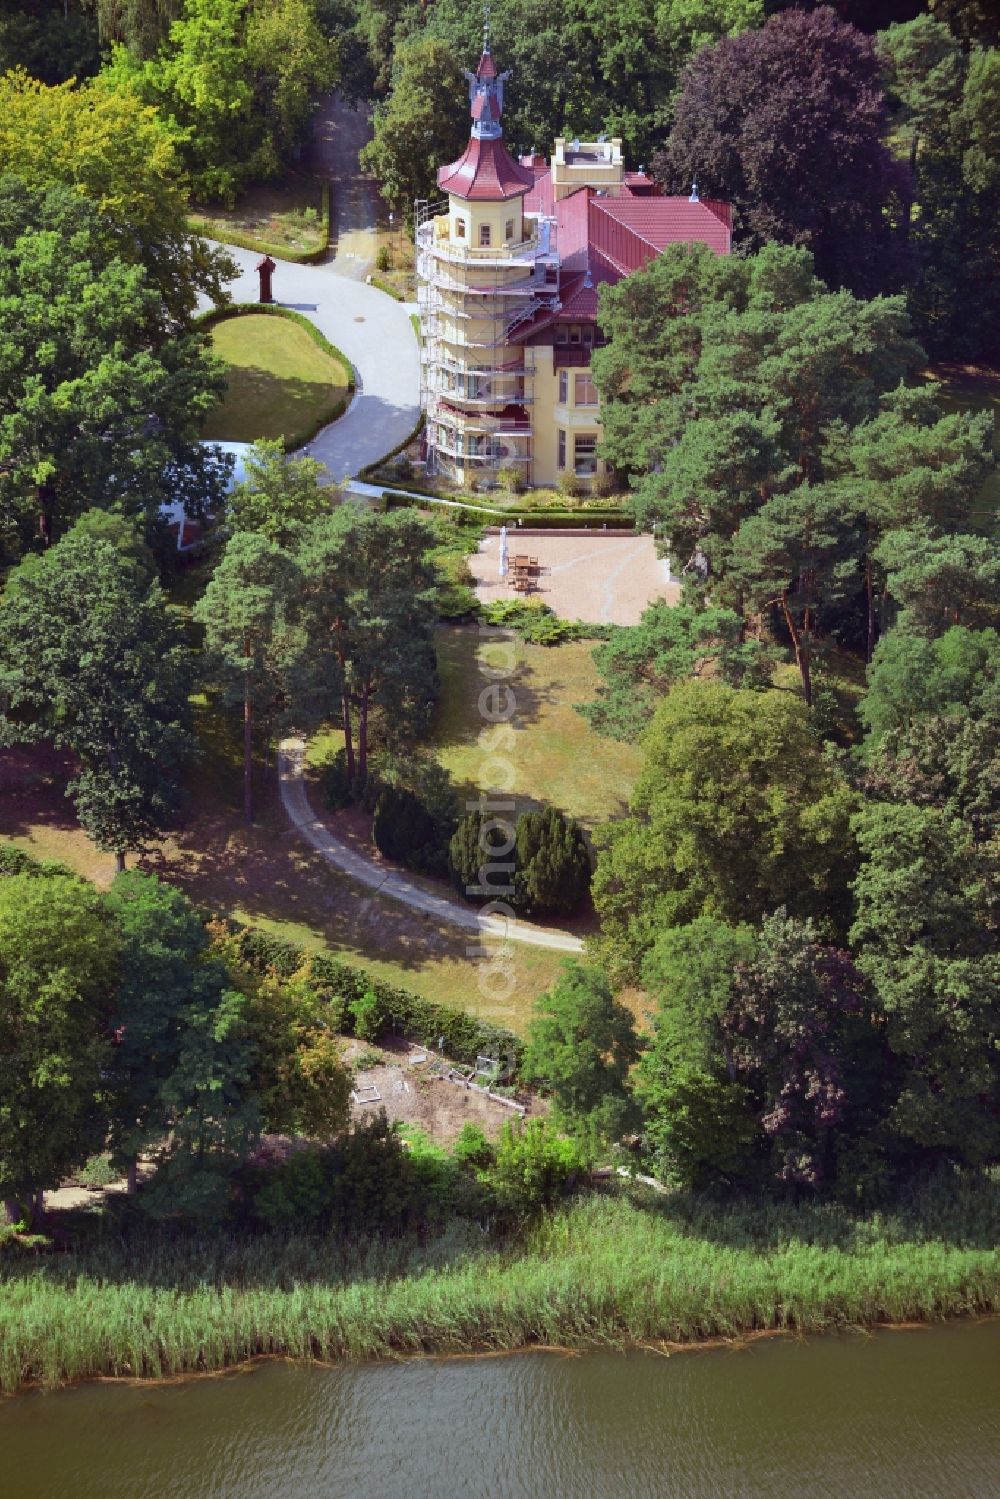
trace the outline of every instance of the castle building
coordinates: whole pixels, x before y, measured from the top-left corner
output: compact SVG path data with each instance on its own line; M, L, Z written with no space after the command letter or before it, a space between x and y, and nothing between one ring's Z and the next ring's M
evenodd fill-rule
M664 195L650 175L624 169L620 139L556 140L550 163L540 156L512 157L503 142L502 119L506 73L498 73L487 44L475 73L468 73L472 125L465 154L437 171L444 202L417 204L415 233L422 348L422 390L428 470L467 484L501 468L516 469L525 485L551 485L573 472L587 489L605 467L596 454L601 432L598 396L590 376L591 352L602 339L596 323L598 288L640 269L672 242L703 242L720 255L731 252L731 205L722 202Z

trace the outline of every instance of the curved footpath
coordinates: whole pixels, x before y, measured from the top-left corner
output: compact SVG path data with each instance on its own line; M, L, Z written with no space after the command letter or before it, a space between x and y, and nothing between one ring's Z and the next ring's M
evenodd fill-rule
M286 813L293 826L316 851L331 864L359 883L427 915L484 938L509 941L572 954L583 953L583 943L580 938L518 920L482 915L458 902L427 891L396 871L386 869L333 835L316 815L310 804L302 769L305 745L301 738L291 737L282 741L279 748L278 767L281 800Z

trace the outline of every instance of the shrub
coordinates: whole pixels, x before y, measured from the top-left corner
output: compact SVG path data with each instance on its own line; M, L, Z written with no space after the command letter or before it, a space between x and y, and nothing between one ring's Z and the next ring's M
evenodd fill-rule
M559 478L559 489L563 496L569 498L575 498L581 495L583 487L579 478L572 470L565 470Z
M502 818L476 811L463 816L449 844L449 870L453 884L468 901L478 903L495 899L507 901L512 904L515 891L514 826Z
M313 1227L329 1216L333 1201L333 1190L321 1151L314 1149L300 1149L291 1153L282 1166L261 1173L263 1178L252 1197L253 1216L266 1228Z
M381 790L375 805L373 824L373 841L384 857L399 861L417 872L443 875L447 869L447 842L442 830L430 811L412 791L403 786L388 785Z
M515 1217L528 1217L553 1206L571 1189L585 1163L579 1146L567 1137L559 1134L543 1119L531 1119L522 1123L506 1122L502 1128L495 1161L490 1178L500 1206Z
M524 476L522 470L516 465L499 468L496 475L498 484L510 494L520 494L524 487Z
M347 770L346 752L342 747L323 770L321 778L321 793L328 807L332 810L339 810L351 804L353 800L353 785Z
M385 1027L385 1018L377 995L369 989L348 1004L347 1009L352 1018L354 1033L360 1040L373 1041L381 1034Z
M453 1148L453 1158L460 1166L483 1171L493 1165L496 1157L496 1149L479 1126L467 1121L463 1126Z
M389 272L393 269L393 259L391 247L387 245L383 245L378 248L376 256L376 267L377 271L383 274Z
M0 841L0 877L6 876L27 875L46 878L54 876L72 876L74 872L67 866L55 861L39 861L16 845Z
M525 813L519 818L516 831L515 862L516 908L526 912L547 912L569 915L577 910L589 891L591 874L590 858L582 829L577 821L549 805L540 811Z
M521 639L528 643L549 646L580 639L598 639L606 637L610 627L561 619L544 602L521 599L501 599L488 604L483 612L488 623L511 630Z

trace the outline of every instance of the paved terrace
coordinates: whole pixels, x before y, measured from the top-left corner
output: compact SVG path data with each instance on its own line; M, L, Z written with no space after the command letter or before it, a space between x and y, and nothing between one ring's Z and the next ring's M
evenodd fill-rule
M537 558L541 572L530 595L518 595L509 577L499 578L500 534L487 534L478 552L468 559L479 599L484 603L523 596L540 599L565 619L593 623L636 624L646 606L656 598L676 603L680 597L681 585L671 578L667 562L657 558L652 537L587 532L565 535L542 532L521 532L513 528L508 534L508 559L521 554Z

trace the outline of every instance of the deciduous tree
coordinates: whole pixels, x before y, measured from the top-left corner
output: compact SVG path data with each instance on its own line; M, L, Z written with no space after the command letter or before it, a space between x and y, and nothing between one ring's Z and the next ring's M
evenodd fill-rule
M248 825L253 821L253 755L255 719L264 714L270 719L282 712L288 701L289 676L301 652L301 637L294 628L292 606L300 587L301 577L290 554L263 535L250 531L233 535L193 615L204 627L208 671L220 683L225 701L243 705L244 818Z
M111 542L88 534L85 526L78 535L75 530L41 556L27 558L9 579L0 604L0 676L7 705L0 729L8 741L45 739L72 752L81 766L67 788L84 828L101 848L114 852L120 869L126 856L160 834L177 800L179 766L192 747L188 697L192 678L191 657L157 582L149 582L128 552L120 553Z
M101 1098L111 1050L107 1022L111 992L116 975L117 941L114 926L98 892L81 880L61 874L42 879L23 874L0 879L0 1199L6 1200L8 1218L30 1217L33 1197L40 1190L53 1186L101 1145L105 1122Z
M640 1052L633 1015L614 997L606 978L599 970L569 961L555 986L536 1001L534 1017L530 1023L524 1061L524 1075L550 1093L562 1123L573 1129L591 1130L604 1139L619 1138L632 1114L628 1075Z
M208 355L200 334L173 336L162 299L139 264L128 264L111 253L101 215L85 200L61 186L37 191L15 178L0 179L0 297L4 310L0 339L0 540L14 553L29 543L32 529L46 542L54 540L84 511L96 505L153 521L163 503L182 496L191 514L218 504L223 482L197 440L201 421L225 388L222 367Z
M810 12L793 8L769 19L762 29L722 39L698 53L683 72L670 135L653 164L670 192L689 191L695 179L701 195L733 203L737 244L751 251L770 241L807 246L813 253L818 274L832 287L844 286L864 297L891 288L898 275L891 213L906 180L885 142L886 117L879 60L871 40L826 7Z
M598 830L593 895L602 926L600 950L614 973L632 974L664 928L685 924L704 914L735 924L759 921L782 906L798 917L815 917L830 934L844 931L848 917L848 885L855 865L849 821L855 798L839 770L823 753L812 731L805 705L781 693L734 690L717 683L693 682L676 686L657 710L644 740L645 764L632 798L630 816Z
M176 131L131 89L115 89L104 76L78 88L72 81L50 88L19 71L0 78L0 162L5 173L21 178L35 192L62 185L91 203L98 212L92 231L103 250L103 259L144 267L148 282L161 296L172 334L189 325L199 296L225 301L224 283L238 273L229 256L190 233L187 227L187 185Z

